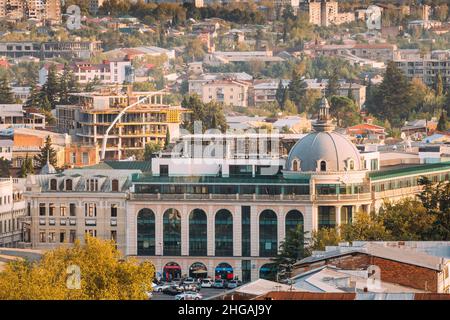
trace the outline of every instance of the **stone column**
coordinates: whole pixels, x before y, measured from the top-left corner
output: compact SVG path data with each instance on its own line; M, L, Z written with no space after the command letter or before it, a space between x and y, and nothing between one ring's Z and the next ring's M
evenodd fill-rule
M239 206L235 206L233 217L233 256L242 256L242 224L241 211L241 207Z
M259 256L259 221L258 216L257 207L253 206L251 206L250 219L251 223L250 224L250 232L251 252L251 256L255 257Z
M215 213L212 206L208 206L207 219L207 255L210 256L215 256L215 225L214 221Z
M135 206L129 204L125 207L126 213L126 232L125 255L137 255L137 212Z
M340 227L341 223L341 210L342 206L336 206L335 209L335 225L337 228Z
M181 255L184 256L188 256L189 254L189 213L187 209L186 205L183 205L181 212Z
M277 241L277 247L279 248L280 245L282 241L284 241L286 236L285 231L285 223L286 213L283 207L281 205L278 210L277 217L277 234L278 232Z
M165 212L161 212L161 205L157 205L155 213L155 255L163 255L163 213Z

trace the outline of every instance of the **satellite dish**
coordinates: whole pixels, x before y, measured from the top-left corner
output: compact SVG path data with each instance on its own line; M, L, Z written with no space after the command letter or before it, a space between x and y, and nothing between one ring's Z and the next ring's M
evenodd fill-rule
M366 12L367 18L366 22L368 30L381 30L381 15L382 17L381 9L380 7L373 5L372 5L367 8Z

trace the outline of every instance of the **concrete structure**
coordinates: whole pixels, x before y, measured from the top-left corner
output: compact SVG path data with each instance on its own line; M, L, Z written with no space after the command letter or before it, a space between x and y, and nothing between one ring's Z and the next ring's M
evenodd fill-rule
M0 18L6 18L10 20L16 21L24 18L29 19L35 19L43 22L47 22L57 24L61 22L61 2L58 0L0 0Z
M200 97L205 104L211 101L215 101L221 103L225 105L241 107L248 107L248 93L251 83L245 81L233 80L214 80L206 82L202 84Z
M24 179L2 178L0 181L0 247L14 247L24 240L23 238L24 232L21 220L25 214L25 203L23 199L24 185Z
M360 58L373 60L378 61L387 62L394 59L394 55L396 54L397 50L397 46L392 44L382 43L377 44L358 44L326 45L316 45L311 48L315 55L338 56L355 56Z
M399 50L394 59L397 65L409 79L417 78L427 85L431 86L435 83L438 73L442 76L443 83L446 88L450 88L450 50L440 50L432 51L431 53L423 55L417 50Z
M339 13L338 2L334 0L308 0L303 2L301 6L302 10L308 13L309 17L309 22L314 25L327 27L331 25L338 25L355 21L355 12Z
M241 63L260 62L266 64L282 62L285 60L277 56L273 56L273 51L231 51L227 52L221 51L217 51L212 53L205 55L203 63L208 65L217 66L230 63Z
M449 180L450 162L382 168L380 152L361 152L344 136L334 131L330 120L328 103L324 98L313 132L301 138L291 150L287 158L281 155L276 134L273 138L256 135L225 136L223 140L206 134L204 142L201 135L188 136L175 145L170 155L163 154L153 159L151 165L139 162L120 162L100 164L90 169L65 172L59 175L30 176L27 184L26 201L31 203L32 231L31 244L33 248L41 249L58 246L60 228L81 238L85 231L107 239L113 236L111 205L116 204L118 209L117 234L118 245L125 255L151 260L163 278L178 278L182 275L220 277L229 279L236 276L246 282L266 277L271 273L271 261L287 231L300 225L308 232L321 228L332 227L351 222L356 211L377 211L386 199L393 201L419 193L422 187L417 184L418 177L424 175L436 182ZM60 207L70 208L70 203L74 203L73 215L57 214ZM67 221L67 215L72 226L61 226L61 220ZM67 186L67 179L71 179L71 190ZM138 171L122 171L127 168ZM113 184L112 178L120 181Z
M94 55L102 51L101 45L101 41L71 41L49 42L44 42L26 41L16 42L2 41L0 44L0 55L12 58L17 58L27 56L37 57L42 59L49 58L63 57L69 59L75 58L82 59L89 59Z
M82 144L101 146L107 128L123 108L147 96L151 96L150 101L136 106L127 111L123 117L110 132L106 150L106 159L121 159L126 157L125 152L129 150L143 150L148 142L164 143L168 131L172 139L178 138L179 128L186 110L178 106L167 105L164 101L165 92L132 92L124 93L111 88L99 92L71 94L77 99L76 105L57 105L56 115L59 132L70 132L76 135Z

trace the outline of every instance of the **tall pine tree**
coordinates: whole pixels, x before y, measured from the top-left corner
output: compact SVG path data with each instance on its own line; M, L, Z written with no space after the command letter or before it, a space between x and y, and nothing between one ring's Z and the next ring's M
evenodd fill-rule
M13 104L16 102L13 95L9 81L9 79L5 76L3 76L0 80L0 103L3 104Z
M39 154L35 156L35 159L38 163L40 168L42 168L47 162L47 157L49 157L49 163L55 167L57 163L57 155L55 150L52 146L52 141L50 136L47 136L44 146L40 148L40 152Z

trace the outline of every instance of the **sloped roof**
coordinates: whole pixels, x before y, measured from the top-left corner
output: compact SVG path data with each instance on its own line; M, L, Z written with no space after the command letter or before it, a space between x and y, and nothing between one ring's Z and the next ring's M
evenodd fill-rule
M147 172L151 171L151 161L105 161L92 166L88 166L83 168L84 169L92 169L113 170L139 170L142 172Z

